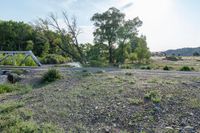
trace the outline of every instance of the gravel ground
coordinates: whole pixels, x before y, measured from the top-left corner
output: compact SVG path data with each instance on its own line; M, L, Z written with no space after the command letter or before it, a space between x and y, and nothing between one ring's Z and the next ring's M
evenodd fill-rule
M44 71L48 70L48 67L29 69L29 72L21 82L24 84L32 84L35 89L30 93L23 95L10 94L0 98L1 101L14 100L19 100L25 102L27 108L31 109L34 113L34 118L38 123L47 122L51 122L56 124L65 129L66 132L112 132L116 133L123 132L141 132L150 133L154 132L161 133L170 132L193 133L200 131L200 73L198 72L161 71L148 70L123 70L115 68L58 68L62 73L64 77L63 79L47 85L37 85Z

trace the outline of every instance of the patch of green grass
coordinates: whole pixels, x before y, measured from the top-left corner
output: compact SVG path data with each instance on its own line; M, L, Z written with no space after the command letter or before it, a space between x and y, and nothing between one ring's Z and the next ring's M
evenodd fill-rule
M200 100L196 98L191 98L190 100L189 98L188 104L190 107L195 108L200 108Z
M21 92L19 93L23 94L27 93L32 90L32 87L31 87L27 85L26 86L19 84L0 84L0 94L4 93L8 93L16 91Z
M42 80L43 83L49 82L53 82L62 78L62 76L60 72L61 71L59 71L55 69L50 69L43 75Z
M32 115L32 111L29 110L24 108L24 103L20 102L12 101L11 102L1 103L0 106L0 131L3 133L58 133L56 132L60 133L64 132L63 130L52 124L46 123L48 124L39 124L35 121L33 120Z
M159 92L157 91L151 91L145 94L145 98L152 101L154 103L159 103L161 101L161 97Z
M127 99L130 104L133 105L138 105L143 104L143 100L140 98L129 98Z

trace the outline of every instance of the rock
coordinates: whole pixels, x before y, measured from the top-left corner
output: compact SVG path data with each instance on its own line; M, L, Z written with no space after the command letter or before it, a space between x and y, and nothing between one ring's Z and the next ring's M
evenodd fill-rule
M111 127L108 127L108 126L104 129L105 133L110 133L111 131Z
M7 76L7 80L11 83L15 83L20 81L21 79L22 78L18 75L13 73L9 73Z
M170 130L174 130L174 128L172 127L165 127L165 129Z
M7 82L7 75L1 75L0 78L0 84L3 84Z
M185 128L184 126L184 130L189 133L194 133L194 128L190 126L186 126Z

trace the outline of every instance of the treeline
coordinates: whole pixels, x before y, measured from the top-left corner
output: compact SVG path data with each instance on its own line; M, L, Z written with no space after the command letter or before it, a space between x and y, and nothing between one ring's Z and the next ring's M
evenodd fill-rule
M121 13L119 9L113 8L109 8L106 12L102 13L98 13L94 14L91 20L94 24L95 28L94 35L94 44L86 43L88 44L80 44L78 41L78 36L81 32L77 25L75 18L71 19L68 18L67 14L63 12L64 23L66 24L64 29L60 24L56 16L51 14L47 20L40 19L34 24L27 24L23 22L5 21L0 21L0 50L8 50L17 51L32 50L36 56L43 57L47 56L50 54L56 54L71 58L72 60L81 62L81 63L85 64L89 63L90 65L97 66L101 66L109 64L122 64L127 62L136 63L147 63L150 57L150 53L146 41L146 36L138 36L138 28L142 25L142 21L137 17L133 19L129 20L125 20L125 14Z
M25 22L5 21L0 21L0 50L3 51L24 51L31 50L35 53L34 54L40 57L44 56L47 54L51 54L55 53L59 54L62 52L61 51L57 46L59 42L60 44L60 35L55 32L50 30L45 32L40 28L36 26L24 23Z

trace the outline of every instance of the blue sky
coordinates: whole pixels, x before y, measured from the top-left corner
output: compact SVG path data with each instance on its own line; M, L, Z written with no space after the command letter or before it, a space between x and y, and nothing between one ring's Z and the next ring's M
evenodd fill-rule
M40 18L45 18L51 12L57 13L59 15L64 10L68 12L69 16L76 16L83 33L79 37L80 42L92 42L93 36L92 37L93 27L92 23L90 19L95 12L102 12L108 9L109 7L114 6L120 9L127 14L127 19L133 18L139 16L144 23L140 30L140 34L143 34L147 36L147 41L151 51L160 51L168 49L172 49L184 47L196 47L200 46L200 0L0 0L0 19L5 20L14 20L19 21L32 22Z

